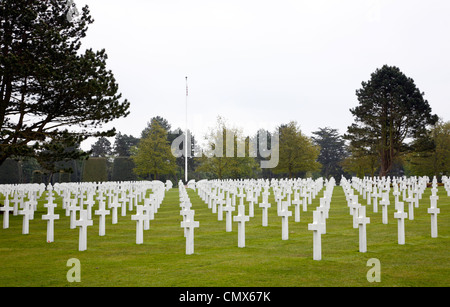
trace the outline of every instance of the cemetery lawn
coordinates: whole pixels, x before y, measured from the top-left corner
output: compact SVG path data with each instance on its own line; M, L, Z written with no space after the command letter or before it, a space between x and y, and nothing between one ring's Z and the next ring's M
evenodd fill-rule
M413 287L424 286L450 286L450 200L443 187L439 187L438 238L430 238L430 215L426 212L430 205L430 187L424 192L419 208L415 208L414 221L405 219L406 245L397 245L397 221L393 217L394 209L392 192L388 226L382 224L381 205L377 213L373 212L372 205L367 206L367 216L371 218L367 228L367 253L359 253L358 229L353 229L352 220L342 188L336 185L326 226L328 232L322 236L322 261L313 261L313 234L306 225L312 222L312 210L319 205L320 192L306 212L301 211L301 222L295 224L293 216L289 218L289 240L281 241L281 217L277 216L273 194L268 200L273 204L269 211L269 227L261 227L261 208L255 205L255 215L246 225L246 248L237 248L237 224L233 222L233 232L225 232L225 218L220 222L193 190L188 191L200 228L195 229L195 249L193 255L185 255L185 240L181 223L178 189L174 188L168 191L158 212L150 223L150 230L144 231L144 244L136 245L136 222L131 220L131 211L124 217L118 212L118 224L111 225L111 214L106 217L106 236L98 237L98 217L93 214L94 226L88 227L87 251L78 252L78 229L69 229L69 219L61 208L61 198L55 198L59 205L55 212L61 218L55 221L55 243L46 243L46 222L40 218L48 210L42 206L46 201L41 197L34 219L30 221L30 234L22 235L22 216L10 216L10 229L0 229L0 257L1 261L0 286L72 287L134 286L183 287L210 286L255 287L349 286L381 287L399 286ZM78 258L81 264L81 282L68 283L66 276L69 269L66 265L69 258ZM369 283L366 276L371 267L366 266L370 258L378 258L381 265L381 282ZM367 203L360 195L360 203Z

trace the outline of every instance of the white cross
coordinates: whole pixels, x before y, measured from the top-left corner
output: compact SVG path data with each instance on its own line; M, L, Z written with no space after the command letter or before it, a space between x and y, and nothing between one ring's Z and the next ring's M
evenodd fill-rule
M199 227L199 223L198 221L194 221L194 210L192 210L188 213L186 221L182 221L180 226L186 229L187 229L186 244L186 254L189 255L194 253L194 228L198 228Z
M288 203L288 208L291 204L291 198L292 190L290 186L288 186L285 190L285 194L287 195L287 199L286 200Z
M262 225L263 227L267 227L268 225L268 208L272 207L270 206L272 205L268 202L267 195L266 193L264 196L263 194L263 202L259 204L259 207L262 208Z
M32 197L32 198L29 199L29 202L31 206L31 213L29 219L32 220L34 219L34 214L37 209L37 203L38 203L36 199Z
M245 216L245 206L243 205L239 205L238 208L238 215L233 217L233 221L238 222L238 247L242 248L245 247L245 223L249 221L249 216Z
M408 213L404 212L404 203L402 202L398 202L397 205L397 212L394 213L394 219L395 217L398 221L398 244L403 245L405 244L405 222L404 220L408 217Z
M83 191L79 191L81 192L77 195L77 197L79 201L79 205L82 209L83 208L85 196L84 193L84 189Z
M231 191L230 198L231 196L232 206L236 206L236 194L232 192Z
M77 199L75 198L76 199L69 198L69 204L67 207L68 212L69 210L70 218L70 229L75 229L76 213L76 211L82 210L81 209L77 204Z
M51 184L49 184L47 188L48 193L47 198L46 198L48 202L53 202L54 199L53 194L53 189Z
M378 198L377 187L378 186L374 185L372 194L373 200L373 212L376 213L378 212Z
M126 194L127 192L123 190L121 192L121 196L120 201L122 204L121 210L121 214L122 216L126 216L126 208L127 196Z
M144 199L144 214L145 214L149 217L145 220L144 221L144 230L146 230L150 229L150 220L153 220L154 218L154 209L150 199ZM186 206L191 205L189 201L188 203L185 203Z
M48 211L46 215L42 215L42 219L47 221L47 242L50 243L54 241L54 220L59 219L59 215L58 214L54 214L54 209L57 205L52 202L50 197L50 200L48 204L44 205L48 210L46 211Z
M395 202L395 207L399 201L399 197L401 193L399 191L397 185L394 185L394 190L392 194L394 195L395 199L394 204ZM394 208L397 209L397 207Z
M387 206L390 205L389 198L389 192L384 192L382 198L381 202L380 200L380 204L382 207L382 223L384 224L388 224L388 213Z
M437 196L438 189L435 187L434 186L431 190L432 194L432 196Z
M360 206L358 210L358 214L357 221L359 228L359 250L362 254L363 253L367 252L367 245L366 228L366 224L370 224L370 218L366 217L366 207L364 206Z
M308 204L312 204L313 188L311 186L307 186L306 191L308 200Z
M270 195L269 187L267 186L263 187L266 189L262 192L263 200L264 198L265 196L267 200Z
M68 204L68 200L70 197L70 193L69 189L63 189L62 192L62 208L66 210L66 216L70 215L69 214L69 212L67 208Z
M136 221L136 244L143 244L143 225L144 221L149 217L143 212L144 208L143 205L138 205L137 208L137 212L136 214L131 216L131 219Z
M244 203L244 199L246 195L245 194L241 189L241 193L236 195L238 196L237 197L241 198L240 199L240 205L243 205Z
M112 224L117 224L118 220L118 216L117 211L118 207L122 206L121 205L118 201L118 196L114 194L112 198L112 203L111 201L110 206L112 209Z
M133 210L133 206L134 192L132 189L133 188L130 188L128 196L129 205L128 210L131 211Z
M28 234L29 232L29 221L34 211L32 208L32 203L28 201L24 203L24 207L23 209L19 211L19 214L23 215L23 221L22 234Z
M313 232L313 260L321 260L322 256L321 249L321 236L323 227L322 224L320 220L319 213L318 211L314 211L313 214L313 223L308 224L308 230L314 231Z
M254 202L258 200L257 199L254 194L256 191L254 193L254 191L250 189L249 192L250 193L247 199L249 202L249 217L254 217Z
M280 215L283 200L282 199L281 192L275 192L274 194L274 198L277 204L277 215Z
M408 190L408 198L407 196L406 200L408 203L408 210L409 220L414 220L414 198L411 190Z
M295 222L300 222L300 205L302 202L303 201L299 199L299 195L298 193L294 193L294 200L292 200L292 204L296 205L295 206L295 214L294 212L295 218Z
M227 200L219 199L216 195L213 199L213 213L215 213L216 212L218 217L218 221L222 221L223 219L223 210L224 206L223 206L227 201L230 202L231 202L231 200L227 198Z
M234 208L231 204L231 202L228 198L226 206L222 209L226 212L226 232L231 232L232 230L232 212L235 211L235 206Z
M437 200L440 198L437 196L433 196L433 194L430 198L431 204L427 211L431 216L431 237L434 238L438 237L437 217L437 214L441 213L439 208L437 208Z
M371 197L372 187L371 183L368 183L366 192L367 194L367 205L371 205Z
M74 226L79 227L79 251L82 251L87 250L87 227L93 225L93 221L88 219L87 218L87 211L85 210L80 210L80 219L74 222Z
M283 201L282 203L282 207L279 216L283 217L282 218L282 240L288 240L289 236L288 218L291 216L292 216L292 212L288 210L288 201Z
M330 199L325 195L324 197L320 198L320 207L323 207L324 209L325 218L328 218L328 214L330 206L329 205L329 201Z
M205 194L206 200L206 201L208 204L208 209L212 209L212 194L207 193ZM215 213L214 210L213 213Z
M183 221L186 221L187 216L191 210L191 208L192 204L189 202L185 202L184 204L183 202L183 207L181 211L180 209L180 215L182 215L183 219ZM187 229L185 229L184 234L185 238L187 235Z
M104 236L105 234L105 229L106 215L108 215L110 214L110 210L106 210L105 207L105 202L101 200L99 202L99 210L95 210L94 214L99 216L99 236Z
M10 212L14 211L14 207L10 207L9 204L9 198L8 194L5 195L4 206L2 207L0 207L0 211L3 211L3 229L5 229L9 228L9 212L12 211Z
M114 194L114 192L112 188L108 189L107 195L108 197L108 207L109 209L112 201L112 198Z
M93 194L90 192L88 192L87 196L87 200L85 202L86 206L87 204L88 219L92 219L92 207L95 203L95 201L93 199ZM97 197L97 201L98 199L99 201L100 202L105 200L104 196L102 200L101 201L99 197Z
M14 205L13 204L14 212L13 210L13 215L16 216L18 215L18 212L19 202L22 206L22 197L19 196L19 192L17 191L14 192L14 198L10 201L12 201Z
M358 228L357 220L358 210L361 206L358 202L358 195L353 195L352 198L352 200L349 206L350 208L350 212L353 217L353 228Z
M323 203L321 203L321 205L316 208L316 210L319 214L319 218L322 225L323 226L321 234L326 234L326 221L328 209L324 206L323 207ZM321 199L322 201L322 198Z
M417 209L419 206L419 198L421 198L421 194L417 186L416 186L413 192L414 205Z

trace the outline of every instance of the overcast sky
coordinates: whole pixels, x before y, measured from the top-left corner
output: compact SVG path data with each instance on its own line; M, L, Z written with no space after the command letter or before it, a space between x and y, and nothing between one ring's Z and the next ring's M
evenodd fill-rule
M159 115L167 119L173 128L185 127L185 76L188 76L188 126L197 138L202 138L207 128L214 126L218 115L223 116L230 125L242 128L245 134L255 134L258 128L274 130L276 126L296 120L306 135L326 126L338 129L341 134L354 121L349 110L358 104L355 93L376 69L386 64L399 67L402 72L414 79L417 86L425 95L434 113L446 120L450 120L450 1L442 0L220 0L74 0L78 8L88 4L95 22L91 25L83 42L83 47L97 49L105 48L109 57L107 63L117 79L119 90L131 103L130 115L105 127L115 126L118 131L138 137L151 117ZM89 149L94 139L83 143L82 148Z

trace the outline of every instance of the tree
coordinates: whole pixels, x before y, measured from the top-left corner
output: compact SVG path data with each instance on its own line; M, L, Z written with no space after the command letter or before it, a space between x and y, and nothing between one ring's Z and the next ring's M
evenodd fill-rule
M83 152L79 147L79 144L73 144L71 140L63 136L59 139L55 138L49 142L43 144L42 149L35 154L36 158L42 169L43 173L48 174L48 183L52 182L53 174L58 172L73 173L75 170L76 165L73 160L88 158L87 153Z
M121 101L121 94L118 94L118 86L112 72L106 68L106 50L94 51L90 49L80 52L81 40L86 34L89 24L94 23L87 6L83 7L80 17L70 21L67 17L68 10L67 1L57 0L18 0L0 2L0 14L2 18L0 28L0 164L9 156L33 156L54 139L68 138L65 143L78 144L89 137L112 136L116 133L114 128L103 132L97 131L102 125L115 119L128 115L129 101ZM78 128L69 131L70 127ZM52 146L62 143L55 142Z
M33 171L41 169L39 164L35 158L22 158L20 162L22 166L22 183L31 183L32 181L32 177Z
M91 147L91 152L90 156L93 157L106 157L111 155L112 153L111 142L105 137L100 137Z
M317 160L322 166L321 171L321 175L326 178L333 177L338 180L344 173L344 172L340 163L346 156L345 142L342 137L338 132L338 130L327 127L323 128L319 128L319 130L312 133L317 137L312 137L314 143L320 147L320 153Z
M131 147L135 146L139 143L139 139L134 137L131 135L121 134L121 132L120 132L116 134L113 150L113 154L117 155L115 156L127 157L131 155Z
M141 133L141 138L143 138L147 137L148 133L150 132L152 123L153 121L157 121L160 126L168 133L170 133L171 127L171 126L168 121L164 118L160 116L155 116L154 118L153 116L147 124L147 126ZM170 138L169 141L171 141Z
M402 73L399 68L385 65L375 71L368 82L362 82L362 88L355 91L360 105L350 110L356 122L349 126L345 138L350 141L351 146L364 150L371 154L375 153L379 156L380 166L380 176L385 176L390 172L395 161L404 153L413 149L410 145L406 144L404 140L411 139L415 140L426 137L427 126L435 124L438 116L431 114L431 108L428 103L423 97L424 93L420 92L413 80Z
M250 142L254 144L253 153L255 156L255 161L258 165L262 166L264 161L270 161L272 158L272 150L274 151L278 150L278 146L272 143L272 132L262 128L261 127L251 139ZM272 172L273 167L262 167L256 171L258 171L258 177L265 178L270 178L274 177L273 170Z
M151 125L148 133L146 137L141 139L136 147L132 147L132 158L136 166L133 171L139 176L146 177L151 174L154 180L158 180L160 175L165 174L173 174L175 171L175 158L172 153L170 145L167 139L167 132L156 120L151 122Z
M200 158L199 165L196 170L198 172L203 172L211 174L213 178L223 179L227 178L236 179L247 178L252 176L257 165L255 159L246 154L249 150L249 138L244 137L242 131L237 128L233 128L227 127L225 119L218 116L216 127L210 129L209 133L205 137L207 144L204 150L204 155Z
M311 139L301 133L300 129L293 120L286 125L281 125L279 128L279 161L278 166L273 169L274 173L287 173L290 179L296 173L312 171L316 171L319 170L321 165L316 161L319 155L320 149L318 146L314 145Z
M346 157L339 163L344 171L348 173L356 176L361 178L367 175L373 177L376 171L379 167L379 157L375 154L371 154L364 150L350 146L349 145L348 150L349 155Z
M430 137L433 143L433 146L426 146L419 146L425 150L417 150L411 153L405 158L408 169L411 175L422 176L437 176L439 177L444 175L449 176L450 174L450 121L444 122L441 120L430 130Z
M0 184L16 184L20 183L21 179L21 171L19 162L13 159L9 158L1 165L0 166Z

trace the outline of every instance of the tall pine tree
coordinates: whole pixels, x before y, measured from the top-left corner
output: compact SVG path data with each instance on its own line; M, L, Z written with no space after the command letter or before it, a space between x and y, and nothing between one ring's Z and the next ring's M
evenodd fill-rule
M377 153L380 163L380 176L386 176L391 170L395 162L399 159L401 154L413 149L405 140L410 139L415 140L428 137L427 127L436 124L438 117L432 114L430 105L423 97L424 93L419 91L413 80L401 72L399 68L385 65L375 71L368 82L362 82L362 88L355 91L360 105L350 110L355 119L355 123L348 127L347 133L344 137L350 141L350 145L361 151L365 151L368 155Z
M64 147L68 144L79 144L88 137L111 136L115 134L114 128L104 132L97 131L102 125L120 117L128 115L129 101L121 101L121 94L118 94L118 86L112 72L106 68L107 55L105 50L95 51L88 49L81 53L81 40L86 34L88 27L93 21L87 6L83 7L79 17L73 18L70 11L74 8L68 6L69 0L15 0L0 2L0 134L0 164L10 156L33 156L54 139L65 138Z

